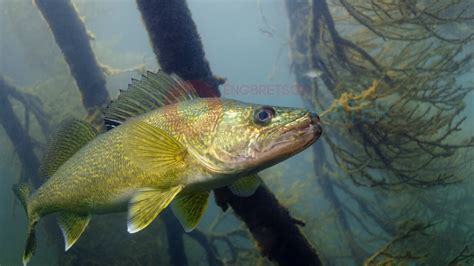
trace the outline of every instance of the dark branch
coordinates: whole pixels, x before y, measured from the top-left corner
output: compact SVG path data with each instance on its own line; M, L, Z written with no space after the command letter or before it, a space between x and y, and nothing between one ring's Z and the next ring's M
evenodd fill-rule
M39 161L33 149L34 146L31 138L14 112L9 97L9 92L15 91L17 90L0 75L0 122L13 145L21 163L23 171L21 179L22 182L26 182L30 179L36 187L42 182L37 178L37 171L39 167Z
M61 1L41 0L34 0L50 27L57 44L61 50L72 74L81 93L84 107L88 110L89 114L93 113L99 108L105 107L109 101L109 95L105 86L106 82L105 78L98 64L91 48L85 26L72 3L68 0Z

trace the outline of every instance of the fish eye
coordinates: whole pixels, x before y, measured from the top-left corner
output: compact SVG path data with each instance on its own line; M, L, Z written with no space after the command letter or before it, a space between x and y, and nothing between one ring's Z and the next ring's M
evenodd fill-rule
M270 123L271 119L275 116L275 112L274 108L268 106L264 106L259 108L254 111L254 122L260 125L266 125Z

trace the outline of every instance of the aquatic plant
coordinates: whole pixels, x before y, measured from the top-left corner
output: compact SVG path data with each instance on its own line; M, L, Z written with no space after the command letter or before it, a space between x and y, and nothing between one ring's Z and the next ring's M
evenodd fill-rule
M465 173L459 175L457 170L472 159L472 154L467 157L464 151L474 146L474 137L460 134L465 117L461 114L465 107L464 99L473 88L456 80L461 76L471 70L472 54L467 48L472 42L474 33L466 27L474 21L469 11L474 7L469 1L369 1L347 0L333 1L314 0L308 1L285 1L290 21L292 66L299 86L307 104L322 112L322 119L325 125L324 143L315 146L315 173L325 196L337 213L341 234L351 254L359 263L372 252L370 246L363 246L364 240L354 240L363 235L395 236L398 231L390 217L399 210L392 210L388 213L370 202L387 197L382 195L399 193L399 197L417 198L413 188L425 189L463 182L469 176ZM367 196L367 191L356 186L366 186L372 188L372 195ZM431 207L424 205L409 210L415 212ZM309 71L321 73L313 78L306 75ZM349 219L356 219L358 226L350 225ZM357 228L365 233L356 234ZM401 216L406 218L406 208ZM425 216L429 221L435 217ZM347 182L347 178L352 179L352 184ZM408 251L412 246L404 246ZM460 30L459 25L466 25Z

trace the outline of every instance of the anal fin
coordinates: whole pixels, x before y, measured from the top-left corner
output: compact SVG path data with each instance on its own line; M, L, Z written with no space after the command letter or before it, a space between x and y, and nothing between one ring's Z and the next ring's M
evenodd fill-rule
M255 175L251 175L240 178L232 184L228 186L232 193L238 196L244 197L248 197L254 194L258 187L261 183L261 181L259 177Z
M65 251L69 250L76 242L80 237L89 223L90 219L90 214L65 213L61 213L58 218L58 222L63 234L65 241Z
M205 191L203 192L198 192L182 194L178 195L172 205L172 209L175 215L178 219L186 232L189 232L196 228L198 224L201 219L203 214L207 207L208 202L209 192Z
M129 203L128 218L128 233L134 233L140 231L146 227L157 217L160 212L168 206L178 193L182 190L183 186L176 186L166 190L148 189L144 189L136 193L132 198Z

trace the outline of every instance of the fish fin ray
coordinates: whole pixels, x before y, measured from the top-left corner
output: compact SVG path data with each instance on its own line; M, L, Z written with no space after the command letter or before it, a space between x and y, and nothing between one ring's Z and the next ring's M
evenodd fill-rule
M39 176L43 178L52 176L62 164L75 154L75 153L98 135L97 130L87 122L77 119L68 119L62 122L61 122L55 133L50 137L48 148L42 160L42 162L39 168Z
M172 205L172 209L174 214L180 222L186 232L189 232L196 228L200 221L208 205L209 191L200 192L188 193L178 195Z
M31 222L28 226L28 234L26 243L25 248L22 259L23 265L26 266L31 259L31 258L34 254L36 250L36 239L35 228L36 222L29 221Z
M31 193L31 188L27 183L23 183L13 185L12 189L14 193L24 208L27 215L28 220L28 224L27 239L22 259L23 265L26 266L34 254L36 250L36 239L35 228L38 218L36 214L30 212L29 204L28 203L28 199Z
M134 163L144 171L154 173L159 172L163 172L172 168L176 170L183 168L185 164L184 160L187 155L187 150L175 138L171 137L168 133L161 129L140 121L130 121L130 128L128 131L128 136L124 138L124 148L126 156Z
M64 237L65 243L65 251L69 250L77 241L83 233L88 225L91 217L90 214L84 214L70 213L61 213L58 218L58 222Z
M194 99L199 97L195 89L188 83L184 81L174 74L169 75L162 71L156 73L148 71L140 80L133 79L127 90L123 90L115 101L111 102L105 113L105 124L108 129L115 127L129 118L137 116L161 107L183 101Z
M129 233L135 233L143 229L149 225L159 214L162 210L166 208L176 196L182 189L182 186L176 186L166 190L144 189L136 193L132 198L129 203L127 227Z
M232 184L228 186L232 193L238 196L244 197L248 197L254 194L255 192L258 188L261 183L262 183L260 179L257 175L251 175L240 178Z
M15 195L22 205L28 216L28 199L32 191L30 186L26 183L19 183L21 184L16 184L12 186L12 189Z

